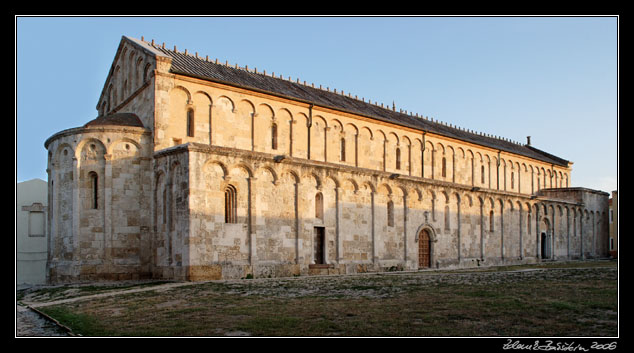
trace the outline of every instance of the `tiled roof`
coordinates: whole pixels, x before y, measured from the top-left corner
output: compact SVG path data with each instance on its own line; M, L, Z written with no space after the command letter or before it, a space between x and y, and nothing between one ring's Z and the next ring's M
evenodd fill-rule
M217 63L195 56L172 50L145 42L140 42L172 59L170 72L178 74L231 85L285 97L324 107L360 115L378 120L437 134L508 152L517 154L545 162L568 167L568 161L530 146L519 144L511 141L450 126L383 107L341 94L271 76ZM135 40L137 44L141 41Z

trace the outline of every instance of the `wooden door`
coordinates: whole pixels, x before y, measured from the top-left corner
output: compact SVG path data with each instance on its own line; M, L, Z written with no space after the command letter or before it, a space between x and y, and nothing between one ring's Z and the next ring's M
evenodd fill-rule
M422 230L419 235L419 268L429 268L431 265L431 249L430 238L429 234L427 230Z

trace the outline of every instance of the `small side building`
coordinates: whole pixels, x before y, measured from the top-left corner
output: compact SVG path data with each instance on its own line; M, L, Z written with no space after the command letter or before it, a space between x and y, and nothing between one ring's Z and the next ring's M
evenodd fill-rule
M27 284L33 285L46 283L47 241L46 223L47 217L47 197L48 187L46 181L39 179L34 179L17 183L16 192L16 285Z

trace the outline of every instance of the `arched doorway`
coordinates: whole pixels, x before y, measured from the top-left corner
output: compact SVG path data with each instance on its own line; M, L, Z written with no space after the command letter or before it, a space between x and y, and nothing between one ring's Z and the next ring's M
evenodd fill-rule
M419 247L418 245L419 253L419 268L427 268L431 267L431 235L427 229L422 229L418 235L418 239Z

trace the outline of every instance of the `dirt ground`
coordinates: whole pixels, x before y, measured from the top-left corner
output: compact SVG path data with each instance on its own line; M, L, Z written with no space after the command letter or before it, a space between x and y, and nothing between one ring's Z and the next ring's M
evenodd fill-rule
M297 324L294 317L289 318L289 322L263 322L250 326L243 322L247 318L254 320L250 308L264 303L274 311L278 303L300 303L304 301L326 305L342 303L338 310L345 312L342 318L338 316L331 317L329 313L307 311L301 307L296 308L297 312L339 324L338 330L343 331L343 324L357 319L361 321L373 318L366 313L353 310L351 306L346 307L345 303L363 303L371 314L373 303L393 303L401 305L411 299L420 297L420 293L431 293L432 289L452 288L452 295L456 288L475 288L476 292L463 292L457 305L466 305L459 311L446 307L449 317L472 311L465 299L475 296L480 300L493 303L506 301L504 305L523 305L516 299L510 301L503 294L493 291L487 292L487 288L499 288L525 284L560 280L567 283L582 283L587 279L596 280L597 276L609 279L618 279L616 264L612 262L576 262L506 268L441 271L397 272L391 273L333 276L312 276L289 278L212 281L206 282L186 282L106 283L43 287L28 289L19 292L18 299L20 303L38 309L71 307L78 312L102 318L131 320L138 316L147 315L148 310L159 317L163 315L181 320L185 323L193 317L205 319L212 309L218 323L227 308L234 308L226 317L225 326L219 326L195 335L232 336L263 335L257 331L266 333L267 326ZM66 333L23 306L16 305L16 336L57 336ZM560 300L553 300L547 304L561 312L578 314L583 308L579 302ZM615 327L615 323L602 320L616 317L617 313L600 307L602 314L595 326ZM430 318L430 313L422 313L405 326L423 323ZM503 306L495 305L494 310L508 310ZM169 335L179 335L171 331L165 331ZM532 294L527 286L527 297ZM409 315L419 315L415 311ZM128 317L133 312L137 314Z

